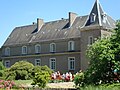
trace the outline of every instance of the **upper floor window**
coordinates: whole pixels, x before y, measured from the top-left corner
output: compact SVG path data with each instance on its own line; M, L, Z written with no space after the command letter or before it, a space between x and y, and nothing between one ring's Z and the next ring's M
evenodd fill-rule
M56 44L55 43L51 43L50 46L50 52L56 52Z
M6 48L5 49L5 55L8 56L10 55L10 48L8 47Z
M8 60L6 61L5 62L5 67L8 68L10 67L10 61Z
M69 57L68 60L68 70L75 70L75 57Z
M103 23L106 23L107 19L107 16L104 12L102 15Z
M40 53L41 51L41 47L38 43L36 46L35 44L35 53Z
M75 50L75 46L74 43L75 45L74 41L69 41L68 44L68 50L71 51Z
M27 46L23 46L22 49L22 54L27 54Z
M39 59L35 59L35 65L40 66L41 64L41 60Z
M93 44L93 36L89 36L88 39L88 44L91 45Z
M50 68L51 70L55 70L56 68L56 59L54 58L50 58Z
M90 23L95 22L96 16L93 12L90 18L90 22L92 22Z

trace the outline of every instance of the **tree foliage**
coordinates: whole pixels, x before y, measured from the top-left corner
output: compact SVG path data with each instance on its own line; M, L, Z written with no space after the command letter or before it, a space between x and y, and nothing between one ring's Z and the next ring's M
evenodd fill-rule
M50 75L51 75L53 71L49 68L46 66L35 66L33 70L32 74L34 78L33 77L33 81L32 85L37 85L42 88L44 88L49 81L50 79Z
M4 76L4 72L5 68L2 61L1 63L0 61L0 77L3 77Z
M100 39L95 42L95 43L88 47L87 51L87 55L90 60L90 64L89 67L85 73L85 78L84 82L87 84L93 84L97 85L103 83L103 84L106 83L113 83L117 81L118 82L120 82L120 76L119 78L120 74L120 22L119 24L118 22L117 27L114 31L114 34L110 36L112 37L102 38Z
M32 78L32 77L31 73L34 67L33 64L30 63L25 61L20 61L18 62L17 62L8 69L6 71L6 79L11 80L20 80L18 79L23 80L27 80Z

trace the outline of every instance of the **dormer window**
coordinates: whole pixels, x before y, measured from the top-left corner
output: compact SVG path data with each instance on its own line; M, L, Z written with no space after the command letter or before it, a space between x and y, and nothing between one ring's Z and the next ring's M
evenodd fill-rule
M92 23L95 22L96 16L93 12L90 18L90 22Z
M103 23L106 23L107 17L107 16L104 12L102 15Z

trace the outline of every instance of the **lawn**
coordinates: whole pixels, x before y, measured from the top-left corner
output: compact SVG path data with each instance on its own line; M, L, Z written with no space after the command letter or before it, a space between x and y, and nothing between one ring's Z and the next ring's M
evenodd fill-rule
M15 80L14 83L15 81L16 85L19 85L17 86L21 85L26 87L31 85L32 81L33 80Z
M120 86L118 86L112 85L114 86L111 85L106 87L104 86L95 86L97 87L93 86L89 86L79 89L82 90L120 90Z

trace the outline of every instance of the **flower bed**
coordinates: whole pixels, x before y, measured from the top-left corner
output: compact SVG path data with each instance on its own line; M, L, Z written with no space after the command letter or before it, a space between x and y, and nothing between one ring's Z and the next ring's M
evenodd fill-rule
M8 89L8 90L16 86L14 82L15 81L11 81L7 80L9 81L1 80L0 81L0 88L3 89Z

